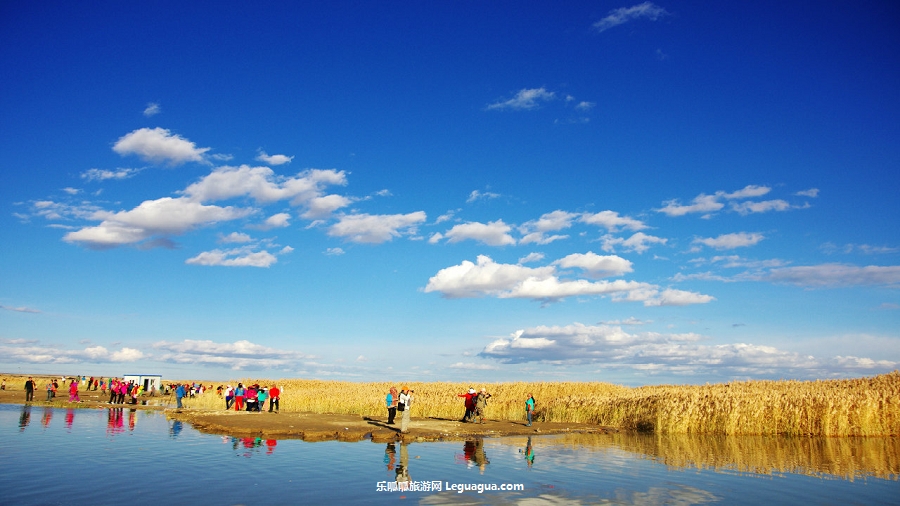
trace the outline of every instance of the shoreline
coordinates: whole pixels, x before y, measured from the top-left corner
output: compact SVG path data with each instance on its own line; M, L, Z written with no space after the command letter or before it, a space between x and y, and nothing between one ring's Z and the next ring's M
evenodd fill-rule
M54 401L37 400L30 403L24 402L25 391L0 390L0 403L37 407L51 407L73 409L106 409L113 408L162 411L167 418L186 423L203 433L238 437L259 437L267 439L299 439L307 442L334 441L352 442L369 441L376 443L403 442L462 441L483 438L581 433L601 434L619 431L614 428L584 423L536 422L531 428L519 421L488 419L483 424L436 418L412 417L408 433L399 433L399 422L395 425L386 425L385 418L333 413L285 412L279 413L173 408L167 396L145 398L146 404L110 404L99 399L99 392L84 392L80 403L69 403L60 396Z

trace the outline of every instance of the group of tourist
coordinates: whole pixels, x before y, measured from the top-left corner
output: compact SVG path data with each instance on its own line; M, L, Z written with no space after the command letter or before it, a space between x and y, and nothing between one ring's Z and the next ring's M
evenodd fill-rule
M276 386L269 387L256 384L244 387L242 383L238 383L237 387L233 388L229 384L222 392L225 399L226 410L230 410L233 406L236 411L241 411L245 409L249 412L253 411L257 412L261 412L265 410L265 402L269 401L268 412L278 412L280 409L280 398L281 394L280 389Z
M469 388L467 392L462 394L458 394L458 397L465 397L465 412L464 416L460 421L464 423L475 423L479 418L481 424L484 424L487 401L491 396L483 387L478 393L474 388Z
M400 433L407 433L410 417L410 409L413 398L413 390L411 390L405 385L401 387L399 394L395 387L391 387L386 397L386 404L388 412L388 417L387 424L394 425L397 411L401 412L401 424Z

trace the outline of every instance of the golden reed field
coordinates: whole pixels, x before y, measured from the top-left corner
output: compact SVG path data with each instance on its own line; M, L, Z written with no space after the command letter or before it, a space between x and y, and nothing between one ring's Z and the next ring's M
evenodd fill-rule
M533 382L487 383L411 382L407 385L415 391L412 416L454 419L462 417L463 400L456 396L471 387L484 388L492 395L486 412L489 419L524 420L524 402L530 392L536 399L535 422L584 422L624 429L671 434L826 436L900 436L900 372L855 379L804 381L737 381L721 384L629 387L597 382ZM379 417L386 416L383 399L391 386L402 387L400 383L372 382L366 383L293 379L240 378L230 383L277 385L282 389L281 411L350 414ZM223 409L224 402L215 393L215 383L212 391L184 401L190 409ZM7 377L7 388L22 389L19 379L12 381ZM36 377L39 389L36 398L42 399L42 378Z
M900 372L894 372L869 378L810 381L743 381L697 386L649 386L633 388L598 382L526 382L474 384L432 382L407 384L414 391L413 416L452 419L462 417L463 401L456 396L471 387L486 389L491 395L486 416L492 419L524 420L524 402L530 392L536 399L535 421L586 422L632 430L678 434L829 436L900 436ZM281 405L282 411L353 414L382 417L386 415L383 400L390 387L403 385L377 382L367 383L289 379L278 380L245 378L238 380L244 384L277 385L283 390ZM221 404L214 395L191 400L191 406L216 408Z

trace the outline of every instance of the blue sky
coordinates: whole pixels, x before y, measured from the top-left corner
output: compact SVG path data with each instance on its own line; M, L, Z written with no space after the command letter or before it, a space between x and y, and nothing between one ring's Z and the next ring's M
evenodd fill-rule
M321 2L298 5L162 1L150 4L5 2L0 9L0 66L6 69L0 96L0 371L117 375L136 372L211 379L252 376L404 381L598 380L633 385L747 379L855 377L889 372L900 365L900 175L900 8L895 2L606 2Z

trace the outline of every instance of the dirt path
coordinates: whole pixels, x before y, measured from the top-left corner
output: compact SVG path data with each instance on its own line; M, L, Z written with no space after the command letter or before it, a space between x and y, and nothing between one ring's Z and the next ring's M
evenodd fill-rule
M412 417L408 434L399 434L399 416L396 425L386 425L386 418L366 417L356 415L305 413L260 413L170 408L175 400L161 397L147 399L148 405L109 405L101 398L100 391L80 392L82 403L67 403L68 394L60 395L51 403L46 402L46 392L38 389L33 406L93 408L125 407L130 409L163 410L168 418L188 423L201 432L242 437L262 437L272 439L301 439L307 441L322 441L329 440L352 441L370 440L374 442L466 440L482 437L570 433L607 433L616 429L589 424L548 422L535 424L529 428L521 421L487 420L484 424L464 423L454 420ZM19 388L12 390L0 390L0 403L25 404L25 392Z

